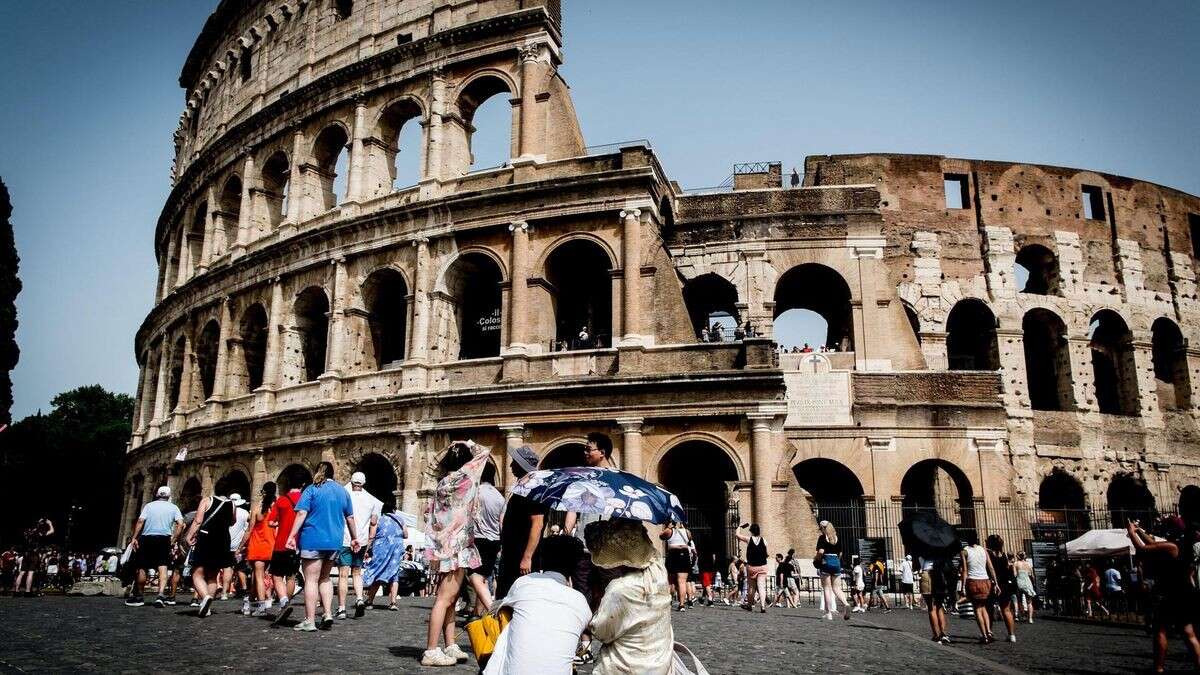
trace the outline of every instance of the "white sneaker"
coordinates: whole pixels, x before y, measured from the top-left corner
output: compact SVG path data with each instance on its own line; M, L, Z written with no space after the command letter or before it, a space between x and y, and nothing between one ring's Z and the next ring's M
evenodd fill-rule
M468 659L468 655L456 644L452 644L442 650L444 654L458 661L464 661Z
M1017 641L1015 634L1010 634L1008 637L1008 642L1013 643Z
M426 666L453 666L457 664L457 660L447 655L441 650L436 648L429 650L425 650L421 659L421 665Z

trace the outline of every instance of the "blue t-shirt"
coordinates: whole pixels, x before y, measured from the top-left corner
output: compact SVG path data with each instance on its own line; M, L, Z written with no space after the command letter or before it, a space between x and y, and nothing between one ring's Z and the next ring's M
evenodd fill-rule
M298 549L303 550L324 551L337 550L341 548L346 516L353 516L353 508L349 495L342 485L332 480L327 480L319 485L314 484L305 488L296 507L296 511L303 511L307 513L298 536Z

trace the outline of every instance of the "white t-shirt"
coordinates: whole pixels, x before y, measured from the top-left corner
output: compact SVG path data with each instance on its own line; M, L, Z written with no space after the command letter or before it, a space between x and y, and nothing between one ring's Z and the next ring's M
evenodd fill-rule
M902 583L907 584L912 584L914 580L913 577L913 566L911 561L907 559L901 562L900 570L901 570Z
M688 534L685 528L681 526L677 526L672 529L672 533L667 541L667 548L688 548L689 540Z
M364 489L357 490L347 488L352 505L355 525L357 531L354 537L364 546L369 544L368 538L370 534L370 522L372 518L379 519L383 503ZM352 539L349 526L344 526L343 546L350 547Z
M493 484L481 483L478 490L478 510L474 518L475 538L498 541L500 536L501 521L506 502L504 497Z
M229 528L230 536L230 547L232 551L237 551L249 524L250 516L247 510L239 507L234 509L235 521Z
M500 605L513 609L513 617L505 630L501 632L493 654L484 671L485 675L522 675L527 673L571 675L572 661L581 635L593 617L584 595L568 586L565 577L555 572L542 572L525 575L515 581Z
M857 590L861 590L865 588L864 577L864 570L862 564L856 564L853 568L853 573L854 585Z

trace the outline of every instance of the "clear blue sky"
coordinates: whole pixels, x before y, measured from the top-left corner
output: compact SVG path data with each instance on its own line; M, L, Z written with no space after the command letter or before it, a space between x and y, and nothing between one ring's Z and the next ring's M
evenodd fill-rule
M800 166L806 154L883 151L913 152L1078 166L1138 177L1200 194L1200 1L1138 3L1093 1L925 2L685 1L565 0L565 74L589 144L650 138L671 176L687 187L716 185L728 176L735 161L777 160ZM15 418L46 408L53 394L91 382L131 394L137 388L132 336L152 303L155 275L151 233L170 185L171 137L184 100L176 81L184 57L216 0L113 0L108 2L0 0L0 173L11 191L24 290L18 299L21 360L14 374Z

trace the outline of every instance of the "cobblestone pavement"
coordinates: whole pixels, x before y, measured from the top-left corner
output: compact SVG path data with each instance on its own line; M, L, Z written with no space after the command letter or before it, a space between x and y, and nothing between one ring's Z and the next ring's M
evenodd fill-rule
M429 599L403 599L399 612L372 610L363 619L338 622L333 631L305 634L270 628L268 621L238 615L239 602L217 602L215 615L202 621L195 618L195 610L183 605L172 608L127 608L113 598L46 597L37 599L0 598L0 672L67 671L139 672L218 672L222 671L309 672L366 672L384 668L393 672L433 672L417 663L423 644ZM899 610L890 614L856 614L850 622L821 620L815 609L773 610L764 615L721 606L675 614L676 639L691 647L712 673L883 672L951 673L1125 673L1149 668L1149 638L1140 630L1046 620L1018 627L1019 642L976 645L973 621L951 618L952 647L930 643L923 612ZM1174 640L1171 664L1176 671L1185 671L1184 647ZM442 672L475 673L473 665L464 664Z

